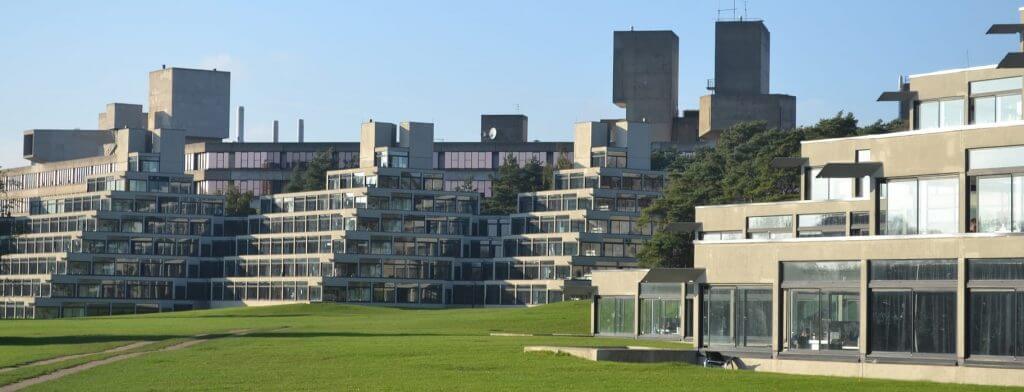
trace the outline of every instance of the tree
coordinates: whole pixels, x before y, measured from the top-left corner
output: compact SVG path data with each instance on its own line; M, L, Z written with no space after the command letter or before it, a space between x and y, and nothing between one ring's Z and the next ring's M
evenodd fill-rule
M335 168L333 160L334 152L332 147L327 150L318 152L308 164L298 166L293 170L290 181L285 188L285 192L299 192L321 190L325 188L326 178L326 172Z
M639 264L646 267L691 267L693 259L692 234L673 232L665 229L674 222L694 222L694 206L705 205L793 200L799 197L800 175L798 171L771 168L770 161L777 157L800 156L800 141L853 136L889 132L901 126L898 121L885 123L878 121L862 129L853 115L839 112L834 117L823 119L815 125L788 131L767 128L763 122L742 123L723 131L714 148L700 149L691 155L664 153L655 154L669 173L663 196L643 210L640 222L655 224L654 236L644 244L637 254Z
M233 183L229 183L224 192L225 199L226 201L225 212L228 216L243 216L257 213L251 206L251 202L255 197L252 191L241 192Z
M490 176L492 182L491 191L492 196L483 200L481 207L484 214L505 215L516 212L519 193L539 191L544 189L544 175L545 167L534 158L521 168L517 160L511 155L507 155L504 162L500 165L497 175Z

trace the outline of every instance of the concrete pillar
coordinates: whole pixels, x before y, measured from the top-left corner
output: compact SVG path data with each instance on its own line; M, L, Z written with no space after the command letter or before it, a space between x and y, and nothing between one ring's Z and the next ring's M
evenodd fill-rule
M969 326L967 324L967 298L968 292L966 287L967 277L967 262L965 257L959 257L957 265L956 312L956 342L955 351L958 362L962 364L966 356L967 350L967 335L966 331Z
M297 128L297 140L300 144L304 142L304 120L302 119L298 119Z
M244 106L239 106L237 110L237 142L240 143L244 143Z
M278 143L279 141L279 124L278 120L274 120L273 123L273 143Z

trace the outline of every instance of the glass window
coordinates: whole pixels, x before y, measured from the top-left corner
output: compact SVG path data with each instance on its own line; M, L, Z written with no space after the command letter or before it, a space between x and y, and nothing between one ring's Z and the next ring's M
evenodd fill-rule
M969 298L969 352L973 355L1002 356L1012 356L1017 357L1024 356L1024 292L1011 290L989 291L970 290Z
M985 260L971 260L968 264L968 276L969 280L1024 280L1024 259L987 259Z
M859 346L859 318L860 300L858 292L848 291L833 291L813 289L801 289L797 290L789 290L789 336L788 347L792 349L813 350L857 350Z
M855 282L860 280L860 262L856 261L843 261L839 262L783 262L783 279L788 282L798 281L803 282L830 281L846 281Z
M763 288L727 287L711 287L706 290L703 304L704 344L708 346L753 347L769 347L771 339L771 289Z
M971 95L1014 90L1021 90L1024 78L1020 77L1011 77L1009 78L1005 78L971 82L970 82L969 86Z
M927 101L918 103L918 123L917 129L924 129L939 128L939 105L938 101Z
M806 193L809 197L809 200L839 200L852 198L854 194L854 180L843 178L817 178L822 168L810 168L804 173L807 177L805 184L807 189Z
M973 98L972 115L974 125L975 124L987 124L996 122L996 97L992 96L985 97Z
M913 234L917 233L917 210L916 206L917 198L917 185L916 180L904 180L902 181L891 181L885 184L884 189L883 201L884 205L883 209L885 234Z
M956 292L923 292L906 290L872 291L871 351L925 353L954 353L956 336Z
M971 216L968 229L969 232L1019 232L1024 231L1024 176L1016 175L1012 176L1006 175L1005 176L971 177L972 187L970 208Z
M964 99L949 99L940 101L940 127L950 127L962 125L964 124Z
M954 233L958 231L958 178L931 178L923 179L891 180L884 184L881 189L880 199L881 227L886 235L937 234Z
M1024 167L1024 146L1008 146L1006 147L1001 147L974 149L968 150L968 164L969 170L991 169L998 168L1009 168Z
M996 117L998 122L1017 121L1021 119L1021 94L1011 94L1009 95L996 96Z
M957 260L874 260L869 264L871 280L957 280Z
M665 335L678 335L680 325L681 299L649 298L641 298L641 327L640 334L652 336ZM682 289L677 285L672 285L676 288L678 298L678 293Z
M597 305L598 309L598 321L597 330L599 334L618 335L633 335L634 311L634 299L631 297L610 297L599 297Z
M938 178L936 179L923 179L919 180L920 209L919 234L932 234L953 233L957 232L958 190L958 178Z

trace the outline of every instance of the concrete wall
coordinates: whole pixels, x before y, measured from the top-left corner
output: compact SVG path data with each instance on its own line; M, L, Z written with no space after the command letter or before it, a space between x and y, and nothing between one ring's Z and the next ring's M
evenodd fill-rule
M163 173L176 174L180 174L184 172L184 159L185 131L173 129L158 129L153 131L153 153L158 153L160 156L160 171Z
M609 138L608 134L609 130L608 124L601 122L579 122L574 125L574 150L573 152L574 166L578 168L583 168L590 167L592 148L606 146Z
M486 115L481 115L481 141L489 143L519 143L528 141L528 120L527 116L519 114L503 115ZM492 128L496 129L496 133L493 139L489 136Z
M670 141L673 121L678 112L678 63L679 59L678 38L672 31L616 31L614 35L613 72L613 103L626 109L626 120L633 122L646 122L652 124L652 141Z
M409 122L402 122L400 126L399 135L399 145L408 149L409 157L409 168L424 169L433 169L433 129L434 127L432 123Z
M715 27L715 94L736 94L740 95L769 93L770 58L770 33L762 21L717 21Z
M114 142L114 132L102 130L98 131L90 130L36 130L24 131L23 142L31 144L24 149L27 154L23 157L34 163L54 162L101 156L105 155L104 150L104 145Z
M714 132L727 129L741 122L756 121L765 121L769 128L791 129L796 127L796 100L794 96L778 94L756 95L727 95L716 93L717 94L704 96L700 98L699 136L704 137Z
M149 114L148 129L165 128L186 130L186 138L204 138L223 139L229 137L230 97L230 72L214 71L180 68L169 68L151 72L149 76L150 83L149 98Z
M115 103L111 103L106 105L106 111L98 115L98 129L104 130L126 128L132 128L143 129L147 127L147 114L143 112L142 105L135 104Z
M388 147L393 145L396 141L396 128L395 124L370 121L361 125L359 150L360 167L374 167L374 162L375 150L379 147Z

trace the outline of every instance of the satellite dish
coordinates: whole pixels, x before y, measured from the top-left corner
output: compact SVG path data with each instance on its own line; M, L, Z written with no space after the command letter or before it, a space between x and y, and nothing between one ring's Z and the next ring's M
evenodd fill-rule
M498 131L496 128L492 127L488 132L488 136L491 140L495 140L497 136L498 132Z

